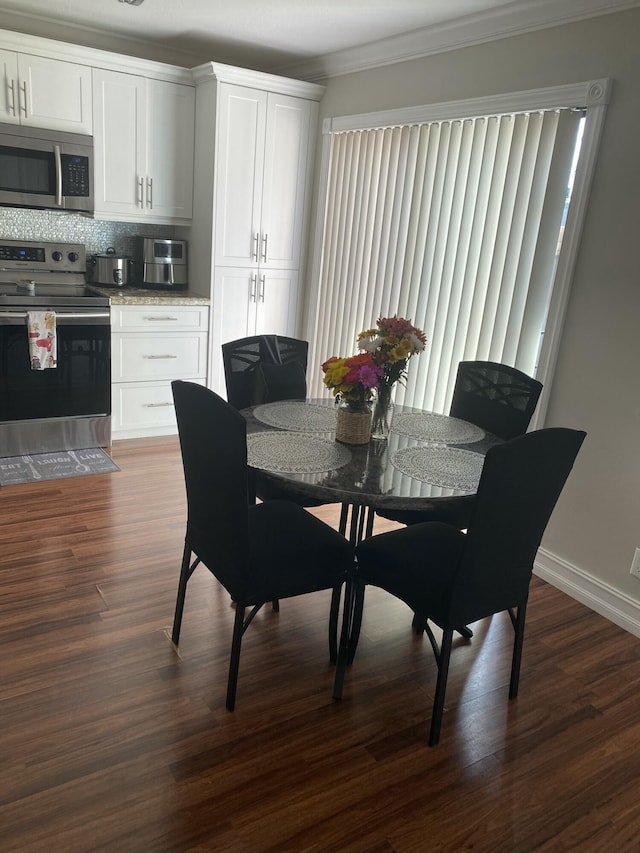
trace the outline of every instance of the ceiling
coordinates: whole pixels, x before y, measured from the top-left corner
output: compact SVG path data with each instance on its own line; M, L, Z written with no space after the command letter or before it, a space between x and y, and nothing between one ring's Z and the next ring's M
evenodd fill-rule
M2 28L189 67L211 60L269 72L312 79L378 65L590 17L640 5L640 0L439 0L144 0L139 7L115 0L0 0L0 24Z

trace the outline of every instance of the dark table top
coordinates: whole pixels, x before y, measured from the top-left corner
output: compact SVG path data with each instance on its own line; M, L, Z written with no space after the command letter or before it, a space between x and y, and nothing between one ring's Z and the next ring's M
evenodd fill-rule
M486 449L500 440L473 425L461 420L405 406L395 405L390 435L387 441L373 440L363 445L350 445L335 441L335 420L337 408L332 398L302 401L286 401L253 407L242 412L247 421L247 438L249 465L260 472L260 476L286 486L291 493L329 503L338 502L384 509L426 509L443 501L453 504L465 502L475 493Z

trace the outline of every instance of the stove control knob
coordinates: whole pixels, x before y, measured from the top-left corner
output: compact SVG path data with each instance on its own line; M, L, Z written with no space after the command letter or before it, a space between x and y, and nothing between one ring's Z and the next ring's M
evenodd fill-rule
M57 250L52 252L52 259L57 262L61 261L63 258L63 253Z
M73 263L77 262L79 259L79 255L77 252L73 251L68 254L68 259Z

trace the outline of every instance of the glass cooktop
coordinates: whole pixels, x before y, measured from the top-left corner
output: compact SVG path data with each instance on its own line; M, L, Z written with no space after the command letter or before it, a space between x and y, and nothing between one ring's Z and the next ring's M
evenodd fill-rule
M65 283L61 284L40 283L36 282L32 292L14 282L0 282L0 307L14 306L38 308L47 307L89 305L96 306L108 306L110 301L108 297L97 294L84 284Z

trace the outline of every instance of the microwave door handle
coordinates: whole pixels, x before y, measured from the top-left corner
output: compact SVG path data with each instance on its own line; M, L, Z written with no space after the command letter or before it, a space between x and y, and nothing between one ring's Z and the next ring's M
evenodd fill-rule
M62 197L62 174L61 153L60 144L54 144L54 153L56 172L56 204L61 207L63 202Z

